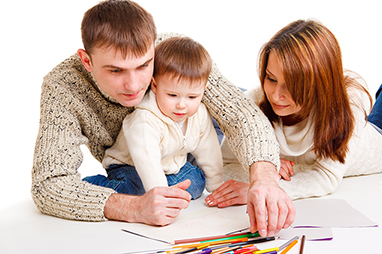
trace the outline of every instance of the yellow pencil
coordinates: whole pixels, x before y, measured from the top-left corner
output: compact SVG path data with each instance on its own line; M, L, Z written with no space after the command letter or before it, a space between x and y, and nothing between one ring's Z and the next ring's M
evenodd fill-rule
M275 251L279 251L279 247L275 247L275 248L266 249L253 252L255 254L259 254Z

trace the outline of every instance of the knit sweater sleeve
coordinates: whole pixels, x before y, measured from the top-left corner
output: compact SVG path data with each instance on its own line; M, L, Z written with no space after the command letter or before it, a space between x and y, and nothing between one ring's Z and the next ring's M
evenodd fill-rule
M79 146L88 142L88 140L83 134L80 125L80 120L76 114L77 109L75 105L81 104L69 92L53 82L45 80L42 87L40 121L39 131L35 147L32 175L32 197L38 209L43 213L63 218L69 219L95 221L100 221L105 220L103 213L103 209L108 198L114 192L113 190L89 184L81 180L80 174L77 171L83 160L83 156Z
M212 68L208 81L209 85L206 90L202 101L210 113L224 133L228 141L229 145L241 164L247 169L255 162L264 161L270 162L275 165L278 170L280 166L279 153L279 146L272 127L269 121L256 104L245 96L244 93L221 74L216 64L214 62ZM175 36L184 36L184 35L173 33L163 33L158 35L156 45L167 38Z
M209 85L204 95L203 102L224 133L228 141L230 147L242 165L248 169L253 163L261 161L272 162L278 170L280 165L279 154L279 146L272 127L269 121L256 104L245 96L243 92L227 80L220 72L214 63L209 79Z

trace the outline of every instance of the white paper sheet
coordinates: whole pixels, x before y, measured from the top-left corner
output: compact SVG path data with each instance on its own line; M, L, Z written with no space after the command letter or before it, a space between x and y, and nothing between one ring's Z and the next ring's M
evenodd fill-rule
M284 229L279 232L276 236L283 240L288 240L296 236L306 235L306 240L314 241L323 240L332 240L333 238L332 228L288 228L288 229Z
M196 200L191 201L189 207L181 212L180 216L170 225L162 227L158 227L135 223L127 223L125 229L137 233L150 237L163 240L170 242L175 240L209 236L219 235L249 227L249 219L246 210L246 205L228 207L224 208L210 207L205 204L204 200L207 195L203 193L203 196Z
M352 207L344 199L305 199L301 200L293 201L296 211L296 217L292 227L328 227L332 228L334 227L338 228L361 227L373 227L378 225L373 222L360 212Z

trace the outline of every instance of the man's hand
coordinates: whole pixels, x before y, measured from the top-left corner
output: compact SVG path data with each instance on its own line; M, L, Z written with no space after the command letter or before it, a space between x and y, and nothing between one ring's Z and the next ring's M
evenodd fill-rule
M186 180L178 184L170 187L157 187L150 190L142 196L134 196L123 194L112 194L107 201L104 210L105 217L109 219L130 222L139 222L151 225L157 225L162 226L167 225L173 222L177 216L179 216L181 210L187 208L191 199L191 195L185 191L189 186L191 182L190 180Z
M258 162L253 164L250 169L250 186L248 194L248 200L247 209L250 220L251 228L251 232L259 231L261 236L272 236L278 233L281 229L289 227L295 219L295 210L292 202L288 195L278 186L279 177L275 169L274 165L268 162Z
M221 208L227 206L236 205L247 204L247 195L249 187L248 183L241 182L230 179L224 183L206 198L205 201L209 206L217 206Z

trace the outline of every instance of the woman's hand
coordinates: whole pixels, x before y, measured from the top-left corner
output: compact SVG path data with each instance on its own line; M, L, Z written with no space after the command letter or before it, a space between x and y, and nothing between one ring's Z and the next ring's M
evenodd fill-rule
M284 159L280 159L281 163L279 173L280 177L287 181L290 181L291 179L290 177L294 175L293 167L295 162Z

